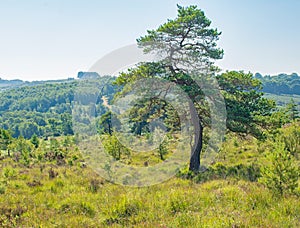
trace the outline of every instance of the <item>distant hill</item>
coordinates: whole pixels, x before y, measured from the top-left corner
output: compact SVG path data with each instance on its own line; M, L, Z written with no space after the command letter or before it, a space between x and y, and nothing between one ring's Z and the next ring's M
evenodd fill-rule
M0 97L0 128L11 130L14 137L23 136L26 138L30 138L34 134L45 137L50 136L71 135L73 134L72 125L72 105L74 101L74 94L80 87L82 82L97 83L104 86L101 91L92 91L101 98L102 96L106 96L109 102L117 91L117 87L112 85L113 77L106 76L108 77L88 78L75 80L73 79L46 81L25 82L20 80L1 80ZM98 99L96 104L97 116L99 116L105 113L106 109L102 104L102 99ZM88 97L91 91L88 91L83 90L81 95Z
M44 84L49 83L60 83L69 82L75 80L74 78L63 79L57 80L36 81L28 82L30 81L24 81L17 79L13 80L9 80L1 79L0 77L0 91L3 90L12 89L21 87L26 86L32 86Z
M300 95L300 77L298 74L294 73L290 75L286 74L282 74L271 76L269 75L263 76L257 72L254 77L262 81L263 85L263 92L268 93L279 95L285 94L292 95Z
M56 136L73 134L72 125L72 105L74 101L74 92L78 85L78 81L89 81L93 83L105 84L96 105L97 116L101 116L107 108L103 104L102 96L107 97L110 102L114 95L120 89L113 85L114 78L109 76L105 77L100 77L97 73L91 72L79 72L77 81L73 78L61 80L37 81L30 82L19 80L8 80L0 79L0 128L11 130L14 137L22 135L26 138L30 138L34 134L45 137L50 136ZM264 87L262 91L266 93L266 97L276 100L278 105L284 105L289 102L293 98L296 104L300 105L300 77L296 74L286 75L288 74L282 74L274 76L263 76L257 72L254 77L262 81Z
M24 82L21 80L9 80L1 79L0 77L0 90L6 89L10 87L14 87L19 86L25 83L26 82Z

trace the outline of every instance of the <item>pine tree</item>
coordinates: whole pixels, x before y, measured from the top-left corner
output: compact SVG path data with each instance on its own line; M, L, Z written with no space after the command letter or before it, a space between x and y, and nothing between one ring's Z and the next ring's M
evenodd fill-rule
M300 175L299 173L299 169L296 165L295 159L294 158L289 151L285 149L285 144L279 141L276 144L275 148L273 152L267 154L266 159L267 157L267 163L262 169L262 176L258 181L262 183L276 194L282 195L287 194L293 193L298 186L298 180Z

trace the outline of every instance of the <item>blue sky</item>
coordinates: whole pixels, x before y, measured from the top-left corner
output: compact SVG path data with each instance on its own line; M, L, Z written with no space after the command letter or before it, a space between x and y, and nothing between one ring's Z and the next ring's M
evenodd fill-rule
M225 50L224 59L216 63L224 70L242 70L270 74L300 72L300 1L296 0L187 0L110 0L106 1L98 0L28 0L24 1L16 0L0 0L0 77L7 79L19 78L25 80L41 80L72 77L76 77L78 71L87 70L99 59L104 55L118 48L135 43L136 38L145 34L146 29L153 29L167 20L176 16L176 4L185 5L198 5L212 22L212 26L223 32L218 45Z

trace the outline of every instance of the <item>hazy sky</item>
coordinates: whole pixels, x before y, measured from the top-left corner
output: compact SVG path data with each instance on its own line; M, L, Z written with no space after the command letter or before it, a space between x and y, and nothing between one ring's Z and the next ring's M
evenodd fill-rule
M19 78L25 80L37 80L76 77L78 71L88 70L96 61L106 54L125 45L133 44L138 37L145 34L146 29L153 29L167 20L176 16L176 4L187 5L193 4L205 11L207 17L213 21L212 25L223 32L218 45L225 50L224 59L216 63L223 69L243 70L268 74L300 72L300 0L187 0L183 1L176 0L63 0L0 0L0 77L7 79Z

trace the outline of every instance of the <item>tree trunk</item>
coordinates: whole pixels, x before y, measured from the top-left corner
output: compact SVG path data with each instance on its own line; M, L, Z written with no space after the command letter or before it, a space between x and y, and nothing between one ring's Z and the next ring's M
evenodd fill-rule
M194 130L194 139L191 152L190 162L189 166L189 170L195 173L199 172L200 168L200 156L202 148L203 142L202 143L203 133L203 128L200 121L197 111L195 108L193 103L191 101L189 105L190 106L191 120L193 124Z
M111 137L112 135L112 131L111 120L109 120L108 123L108 132Z

